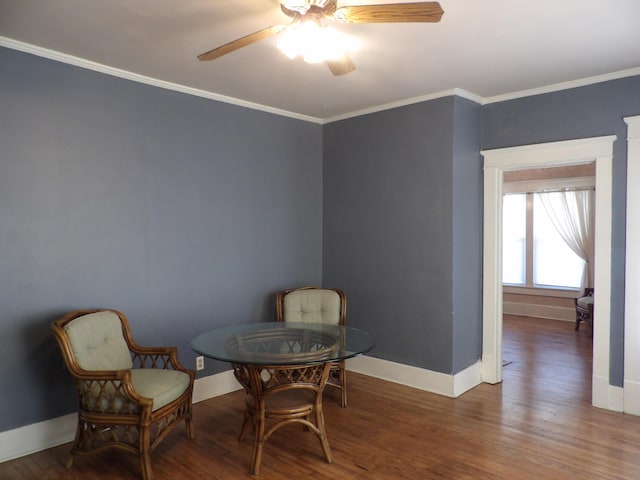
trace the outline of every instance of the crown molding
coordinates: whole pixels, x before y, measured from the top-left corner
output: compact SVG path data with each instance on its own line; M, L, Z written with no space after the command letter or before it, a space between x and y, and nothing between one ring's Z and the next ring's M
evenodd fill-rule
M0 47L5 47L63 63L72 65L116 77L148 85L234 105L314 123L322 123L321 119L263 105L186 86L153 78L70 55L0 36Z
M488 97L483 98L483 105L488 104L495 103L532 96L560 91L580 87L586 86L629 77L633 76L640 75L640 67L629 69L609 73L566 82L557 83L542 87Z
M40 47L6 37L0 36L0 46L20 51L63 63L144 84L238 106L318 124L325 124L391 109L450 96L458 96L482 105L501 102L520 98L554 92L633 76L640 75L640 67L610 73L566 82L558 83L538 88L520 91L489 97L482 97L459 88L455 88L430 94L422 95L350 112L332 117L322 118L305 115L235 98L158 79L131 72L52 50Z
M405 106L424 102L450 96L458 96L482 105L482 98L474 94L458 88L453 89L442 91L436 93L418 96L409 98L359 110L336 116L323 119L323 124L330 123L342 120L365 115L378 112Z

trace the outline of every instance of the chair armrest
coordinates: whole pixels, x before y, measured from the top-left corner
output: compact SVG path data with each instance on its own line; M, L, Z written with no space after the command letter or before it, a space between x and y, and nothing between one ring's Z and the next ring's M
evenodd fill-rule
M195 372L185 368L181 363L178 356L178 352L176 347L142 347L138 345L133 345L129 347L132 354L133 368L148 368L167 369L181 371L195 376Z
M144 397L137 393L132 384L130 370L104 371L88 371L82 370L73 374L75 384L79 395L80 407L86 411L101 414L110 414L137 415L146 410L147 414L151 413L153 402L151 398Z

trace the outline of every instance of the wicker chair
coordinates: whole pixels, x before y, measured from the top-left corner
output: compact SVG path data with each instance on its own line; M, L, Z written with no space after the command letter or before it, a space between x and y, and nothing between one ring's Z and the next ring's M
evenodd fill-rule
M180 421L185 420L188 438L193 438L192 421L192 395L195 372L186 369L180 364L176 347L141 347L136 344L131 334L128 321L123 314L115 310L84 310L69 313L52 324L52 330L59 345L66 365L74 380L79 402L78 424L67 468L72 466L74 455L109 448L118 448L140 455L142 476L143 480L151 480L153 476L149 454Z
M593 326L594 288L585 288L581 297L574 299L576 315L575 331L579 330L580 322L585 321L590 327L593 333Z
M298 288L278 292L276 296L276 321L283 321L317 323L325 323L341 325L346 325L346 296L343 290L337 289L325 289L313 286ZM341 407L347 407L347 390L345 360L332 363L331 369L327 385L340 389L341 393Z
M315 434L319 440L324 457L328 463L332 463L332 456L326 433L322 405L323 391L331 369L331 363L315 363L317 364L258 366L239 364L233 364L234 374L247 393L244 420L239 437L241 442L248 425L253 429L253 450L249 473L256 476L259 472L264 444L273 433L281 427L295 423L301 424Z

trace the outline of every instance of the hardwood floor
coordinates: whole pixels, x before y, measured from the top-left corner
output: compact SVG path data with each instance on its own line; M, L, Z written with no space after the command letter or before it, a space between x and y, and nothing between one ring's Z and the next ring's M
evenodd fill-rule
M640 479L640 417L591 408L591 341L587 327L575 333L572 323L508 316L505 320L503 357L509 364L504 367L504 382L499 385L482 384L455 400L354 373L349 374L349 407L340 409L336 390L328 390L324 404L327 430L334 458L334 464L325 464L316 435L295 426L284 428L270 438L265 447L260 477L264 480L296 480L309 477L321 480L370 479L390 480L405 479ZM227 480L251 478L248 472L251 448L249 440L239 443L237 439L242 420L244 394L239 391L194 405L196 440L188 441L183 427L178 428L153 452L152 461L156 480L197 479ZM106 452L77 458L71 471L63 468L70 445L62 446L0 464L0 478L7 480L21 479L139 479L139 462L135 456L121 452Z

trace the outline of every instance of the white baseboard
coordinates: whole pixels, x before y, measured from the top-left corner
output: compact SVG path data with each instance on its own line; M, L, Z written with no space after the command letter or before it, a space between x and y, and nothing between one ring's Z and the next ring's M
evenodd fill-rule
M623 387L612 386L608 384L608 379L600 376L593 376L592 381L592 390L593 394L592 401L592 406L618 412L626 412L626 405L624 404L625 396L625 391Z
M455 375L451 375L393 362L369 356L360 356L346 361L348 370L400 384L454 398L458 396L481 383L481 365L480 361Z
M468 367L464 370L452 376L453 378L453 396L454 398L459 396L471 389L482 383L482 363L479 359L476 363Z
M423 390L451 397L456 397L481 383L481 362L479 361L455 375L450 375L367 356L361 356L347 360L347 370L387 380ZM193 402L195 403L238 390L242 388L235 378L233 372L229 370L221 373L196 380L194 387Z
M450 375L401 364L372 357L361 356L347 361L348 370L364 374L450 397L457 397L480 383L481 364L478 362L456 375ZM0 433L0 462L6 461L73 441L78 416L74 413L60 417ZM241 389L231 370L221 373L197 379L194 384L193 402L196 403Z
M608 408L609 401L608 394L608 379L601 376L595 376L595 374L592 378L592 405L599 408Z
M454 398L459 396L481 383L481 375L482 365L480 360L457 374L445 374L368 356L360 356L347 361L347 370L419 389ZM78 416L74 413L0 433L0 463L6 461L53 447L73 440ZM609 385L605 386L606 398L593 398L593 405L600 408L640 415L640 384L624 385L629 388L628 395L626 389ZM193 402L196 403L241 389L232 372L229 370L218 374L196 379L194 386ZM594 377L594 382L608 382L603 378Z
M455 375L445 374L372 357L360 356L347 360L346 364L348 370L427 391L455 398L481 383L481 362L479 361ZM193 402L195 403L238 390L242 388L233 375L232 369L218 374L197 379L194 386Z
M513 315L550 319L575 322L576 316L576 312L574 308L537 304L532 304L517 302L509 302L505 301L503 304L503 313Z
M194 382L193 403L197 403L205 400L236 391L242 388L235 378L233 370L229 370L217 374L204 377L198 379Z
M0 432L0 463L6 461L50 448L73 441L77 423L77 414L73 413L49 420L3 432ZM241 387L235 379L232 369L218 374L196 379L194 384L193 401L195 403L240 389Z
M618 412L626 412L624 401L624 391L623 387L611 386L609 384L608 389L609 404L607 409Z
M6 461L50 448L72 441L74 437L77 423L77 413L73 413L49 420L3 432L0 432L0 462Z
M623 402L624 408L624 412L635 415L640 415L640 383L626 380L624 382L624 397Z

